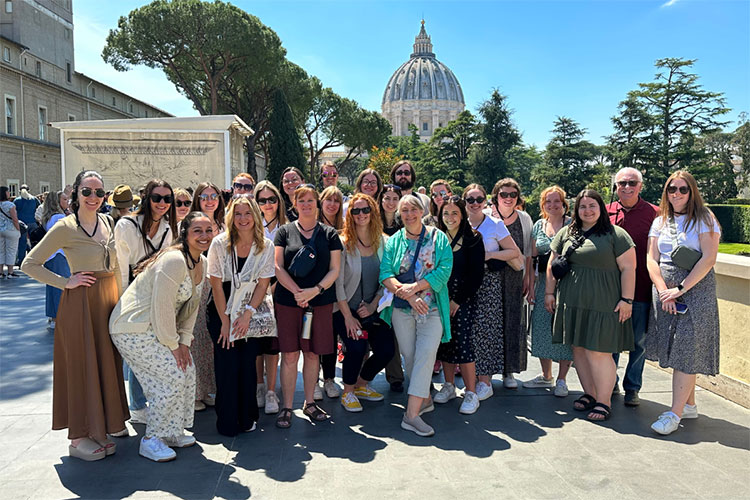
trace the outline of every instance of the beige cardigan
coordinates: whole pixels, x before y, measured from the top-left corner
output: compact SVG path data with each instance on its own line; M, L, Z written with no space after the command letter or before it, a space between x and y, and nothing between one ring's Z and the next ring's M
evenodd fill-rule
M340 272L335 283L337 301L344 301L348 301L355 293L361 277L361 255L359 249L355 247L354 252L349 252L344 245L343 259ZM377 256L381 261L388 236L382 233L381 238L377 251ZM335 312L339 310L338 302L335 302L333 310ZM381 287L376 296L381 296L383 292Z
M191 298L183 304L175 316L177 292L180 286L190 273L183 253L177 249L164 253L152 264L136 277L120 298L110 317L109 329L111 335L126 333L142 333L151 327L160 343L172 350L177 349L180 343L189 347L193 338L193 330L199 308L202 287L206 285L206 258L201 255L202 269L201 283L193 286Z

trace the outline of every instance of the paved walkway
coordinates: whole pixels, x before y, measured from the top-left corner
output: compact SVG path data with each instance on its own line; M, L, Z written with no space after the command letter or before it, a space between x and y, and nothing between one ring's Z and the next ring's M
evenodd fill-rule
M333 399L322 402L333 417L325 424L312 425L296 410L291 431L275 429L273 417L262 416L256 432L229 439L216 434L211 409L197 415L194 431L199 444L178 452L178 460L159 465L138 456L139 437L144 431L142 424L130 428L132 437L117 439L118 453L94 464L67 457L66 432L50 431L51 404L52 332L46 329L43 287L25 277L0 283L0 498L81 498L285 498L356 499L529 498L750 498L748 483L750 476L750 411L703 390L698 394L699 419L687 422L670 437L657 437L648 427L657 415L669 408L671 382L668 374L647 365L640 408L625 408L620 396L613 401L613 419L603 424L590 423L571 408L574 397L556 398L547 390L504 390L499 380L494 381L495 396L483 403L477 414L468 417L458 414L458 399L425 416L438 432L434 438L420 438L398 427L406 396L388 393L382 374L375 381L374 386L388 395L383 403L365 403L365 412L349 415ZM522 381L534 377L539 363L530 358L531 370L521 375ZM573 372L569 378L572 394L581 390ZM300 408L302 396L299 383L294 405Z

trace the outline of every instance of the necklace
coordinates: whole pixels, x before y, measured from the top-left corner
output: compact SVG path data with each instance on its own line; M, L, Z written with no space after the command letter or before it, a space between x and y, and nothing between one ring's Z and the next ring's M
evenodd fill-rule
M266 224L264 220L264 228L267 228L272 224L278 219L278 213L274 218L267 223Z
M99 223L99 217L97 213L96 217L96 223L92 233L90 235L86 230L81 224L79 218L78 213L76 210L75 215L76 221L78 226L89 238L93 239L93 238L96 233L98 229Z
M193 270L200 261L200 256L197 260L193 259L192 255L189 250L184 253L188 256L190 262L188 264L188 269Z
M408 228L404 227L404 228L409 235L417 237L421 234L419 233L413 233L408 230Z
M298 227L305 232L309 232L313 230L317 224L317 221L310 229L306 229L304 228L299 220L297 220Z
M501 220L505 221L507 219L512 218L516 212L515 208L513 211L514 212L507 216L504 216L500 210L498 208L498 213L501 219Z
M370 248L372 245L373 244L367 245L365 244L359 236L357 236L359 242L362 246L366 248Z
M483 224L486 218L486 214L482 214L482 218L480 222L476 225L473 224L469 218L469 221L472 226L472 228L476 230L479 227Z
M687 211L680 212L674 211L673 210L673 214L676 215L683 215L687 214Z

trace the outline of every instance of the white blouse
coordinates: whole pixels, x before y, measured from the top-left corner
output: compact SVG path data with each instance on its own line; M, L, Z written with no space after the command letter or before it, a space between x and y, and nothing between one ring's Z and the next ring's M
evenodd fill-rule
M471 226L482 235L486 253L487 252L499 251L501 248L499 242L506 237L510 236L510 234L502 220L490 216L485 214L484 220L477 227Z
M711 228L702 221L691 224L688 231L685 231L686 219L686 215L677 215L675 218L677 233L677 241L678 245L686 246L697 251L701 251L699 235L704 233L711 232ZM671 253L674 247L669 223L662 224L662 217L658 216L653 222L648 237L657 237L658 248L660 253L660 262L667 263L671 263ZM713 216L713 231L720 234L721 230L719 224Z

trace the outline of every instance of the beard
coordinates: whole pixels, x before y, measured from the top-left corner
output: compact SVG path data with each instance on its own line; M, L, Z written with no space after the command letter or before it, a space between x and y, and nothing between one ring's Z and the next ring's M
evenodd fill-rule
M395 180L395 184L399 186L402 190L408 190L414 187L414 183L411 179L411 176L410 178L400 177L400 179L396 181Z

